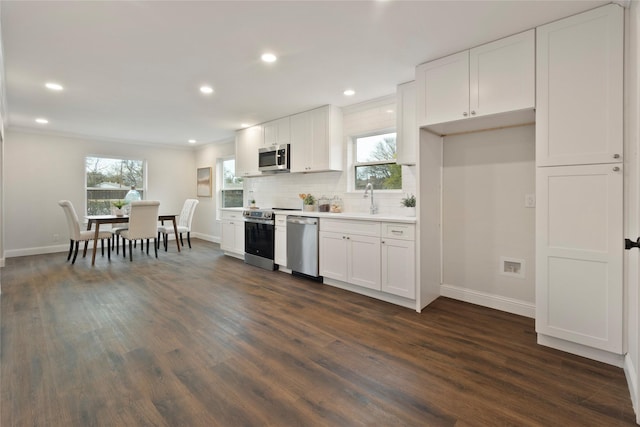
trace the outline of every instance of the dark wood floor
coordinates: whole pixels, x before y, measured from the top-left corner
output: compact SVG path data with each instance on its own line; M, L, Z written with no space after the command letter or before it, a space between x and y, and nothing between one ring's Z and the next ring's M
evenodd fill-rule
M194 239L192 250L161 252L158 259L136 252L133 263L115 256L110 263L99 255L92 269L89 256L71 265L65 262L66 253L7 259L2 274L0 383L1 426L393 426L487 425L592 426L636 425L623 370L536 345L533 320L443 298L420 313L281 273L262 270L222 255L217 245Z

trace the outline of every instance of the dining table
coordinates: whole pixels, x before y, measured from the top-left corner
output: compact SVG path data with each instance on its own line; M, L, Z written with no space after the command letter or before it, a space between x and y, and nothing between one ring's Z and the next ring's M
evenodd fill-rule
M95 265L96 252L99 233L101 224L108 224L129 223L129 215L124 215L120 216L116 215L90 215L85 217L88 221L87 226L87 230L92 230L94 224L95 224L94 243L92 257L92 266ZM181 248L178 236L176 217L179 215L175 214L159 214L158 219L163 225L165 221L172 221L177 248L178 252L180 252Z

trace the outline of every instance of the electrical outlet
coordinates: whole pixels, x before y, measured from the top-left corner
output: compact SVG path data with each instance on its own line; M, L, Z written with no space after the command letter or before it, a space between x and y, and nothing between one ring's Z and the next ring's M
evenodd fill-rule
M525 207L528 208L534 208L535 206L535 194L526 194L525 197Z

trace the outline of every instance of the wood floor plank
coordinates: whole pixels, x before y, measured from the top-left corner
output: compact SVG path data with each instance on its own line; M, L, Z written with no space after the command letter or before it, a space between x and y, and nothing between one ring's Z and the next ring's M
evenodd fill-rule
M627 385L621 369L537 345L533 320L441 297L421 313L280 272L259 269L223 255L218 245L193 238L191 250L161 252L158 259L140 252L132 263L122 257L98 258L94 268L87 257L70 266L63 253L7 259L2 273L2 294L0 301L0 425L5 426L356 426L474 426L498 425L529 426L615 426L636 425Z

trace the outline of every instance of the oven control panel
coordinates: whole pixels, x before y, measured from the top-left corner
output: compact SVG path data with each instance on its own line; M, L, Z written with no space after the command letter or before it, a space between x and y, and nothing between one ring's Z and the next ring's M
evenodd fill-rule
M273 219L273 212L271 211L253 210L245 210L242 215L246 218L256 219L269 220Z

